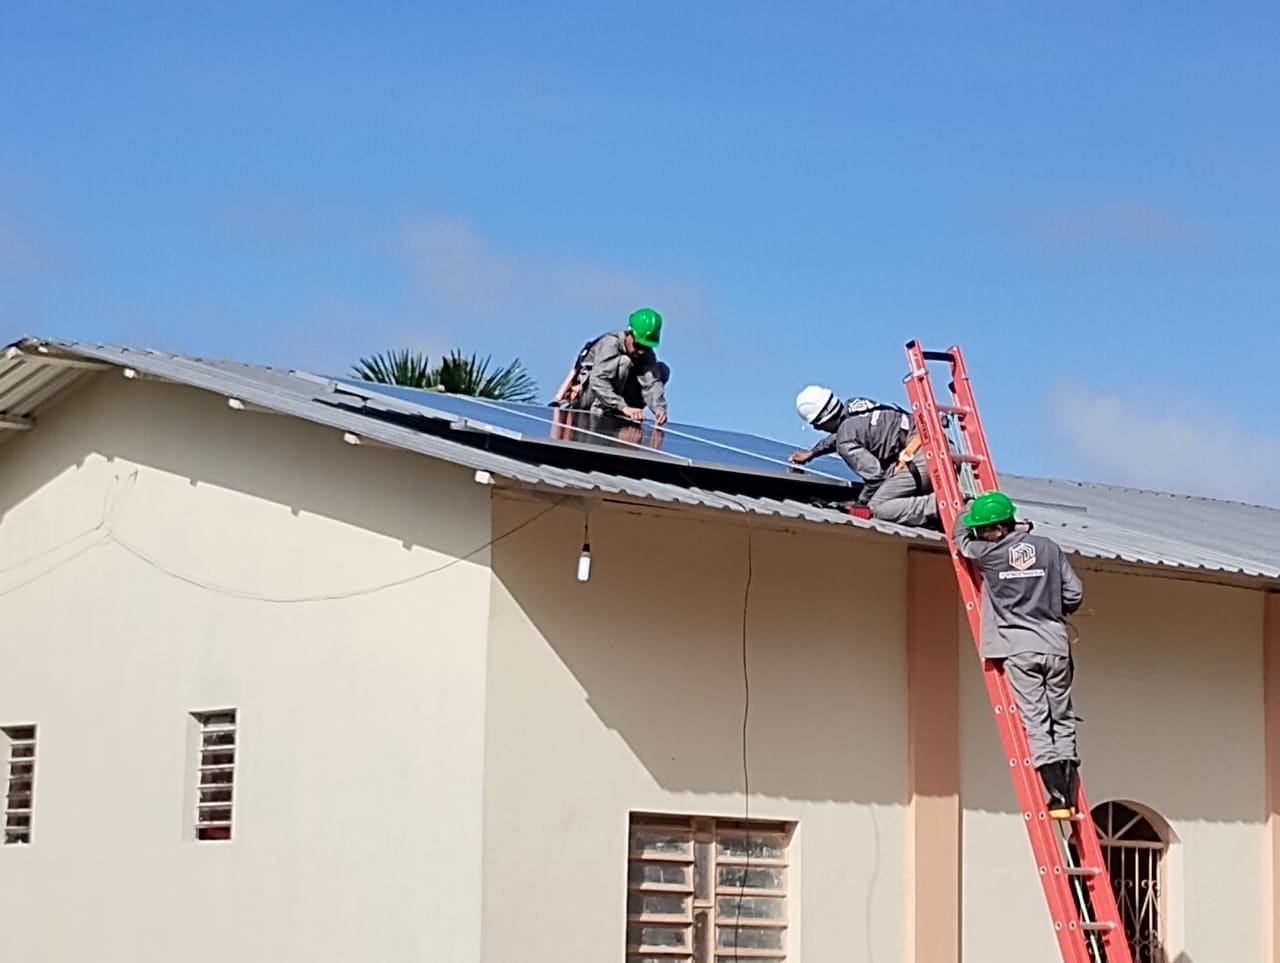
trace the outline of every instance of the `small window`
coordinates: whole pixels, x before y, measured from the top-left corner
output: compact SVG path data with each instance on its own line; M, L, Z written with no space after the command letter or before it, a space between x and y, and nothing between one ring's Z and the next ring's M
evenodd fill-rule
M8 763L4 834L3 844L29 844L31 840L36 752L36 727L32 725L7 727L2 728Z
M196 713L194 717L199 726L197 753L197 794L195 820L195 835L198 840L217 841L231 840L232 831L233 795L237 744L236 709Z
M631 816L627 906L627 963L726 963L740 959L784 961L786 957L788 854L793 825L787 823L646 815Z

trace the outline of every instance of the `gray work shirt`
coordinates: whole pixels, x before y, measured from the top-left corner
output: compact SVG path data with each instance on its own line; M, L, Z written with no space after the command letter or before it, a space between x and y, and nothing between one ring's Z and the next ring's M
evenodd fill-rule
M1049 538L1030 533L1013 532L997 542L980 540L957 516L952 535L956 548L964 558L972 560L983 581L980 652L983 658L994 659L1025 653L1037 653L1069 656L1069 642L1065 617L1078 609L1083 599L1083 587L1060 546Z
M911 415L895 407L879 405L865 399L852 399L845 404L838 427L810 449L814 457L836 452L865 482L858 500L860 504L866 504L885 479L913 432L914 427Z
M645 404L654 412L667 411L664 386L656 371L656 353L650 350L635 358L627 354L623 330L607 332L594 342L582 363L583 373L591 402L606 410L618 411L627 406L622 393L628 377L634 377L641 391Z

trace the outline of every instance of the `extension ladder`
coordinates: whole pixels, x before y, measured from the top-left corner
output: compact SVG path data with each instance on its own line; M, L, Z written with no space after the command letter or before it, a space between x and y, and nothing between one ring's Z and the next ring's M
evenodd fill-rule
M1081 779L1077 779L1076 814L1071 820L1052 820L1048 815L1040 776L1032 766L1026 737L1003 672L990 660L983 660L983 675L1064 963L1133 963ZM975 646L980 641L981 578L951 544L951 528L967 497L999 487L959 347L942 352L924 351L914 340L906 345L909 374L904 378L917 430L927 463ZM937 404L926 363L939 361L949 365L951 404Z

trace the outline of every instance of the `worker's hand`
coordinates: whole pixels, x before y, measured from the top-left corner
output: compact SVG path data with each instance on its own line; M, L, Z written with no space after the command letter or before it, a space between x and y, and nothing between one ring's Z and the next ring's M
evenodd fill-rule
M661 426L666 423L668 416L666 409L659 409L655 414L654 420L656 426Z
M798 465L804 465L813 458L812 452L808 450L798 450L791 453L788 459L791 464Z
M620 410L624 416L635 421L643 421L645 416L644 408L624 407Z
M1015 524L1015 531L1021 533L1030 533L1034 527L1034 523L1028 520L1026 521L1020 521Z

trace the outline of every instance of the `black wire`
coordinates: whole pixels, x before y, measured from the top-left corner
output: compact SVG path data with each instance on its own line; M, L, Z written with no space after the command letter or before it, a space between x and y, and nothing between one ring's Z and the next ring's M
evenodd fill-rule
M748 651L748 616L750 595L753 579L752 529L748 517L747 530L747 571L743 594L743 603L741 623L741 659L744 697L741 736L741 749L744 792L744 832L746 859L743 867L735 914L734 960L738 962L741 926L741 910L746 895L751 855L750 814L750 781L748 729L749 725L751 697Z
M277 604L298 604L340 600L371 595L414 582L457 566L523 530L565 503L571 496L565 496L529 518L472 549L439 565L384 583L345 591L305 596L273 596L238 590L189 575L169 567L109 530L105 532L104 538L118 545L140 561L170 578L209 592L243 600Z

